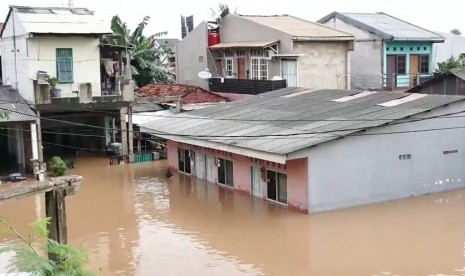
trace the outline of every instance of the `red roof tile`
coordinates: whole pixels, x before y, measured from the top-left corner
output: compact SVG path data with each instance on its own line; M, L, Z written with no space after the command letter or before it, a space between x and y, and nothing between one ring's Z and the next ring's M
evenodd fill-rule
M183 103L188 104L210 102L220 102L229 101L229 99L225 97L215 94L209 91L203 89L199 87L186 85L176 84L148 84L137 91L143 97L147 97L154 96L158 97L169 96L179 96L183 98Z

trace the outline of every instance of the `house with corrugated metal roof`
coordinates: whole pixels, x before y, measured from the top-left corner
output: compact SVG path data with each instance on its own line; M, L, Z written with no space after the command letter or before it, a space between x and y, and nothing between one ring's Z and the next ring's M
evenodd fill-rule
M168 163L171 171L205 180L229 189L238 190L274 203L307 212L316 212L407 197L465 187L465 116L465 97L391 92L332 90L318 90L303 88L285 88L260 95L243 101L223 103L212 107L171 116L162 120L155 120L141 125L141 130L168 139Z
M31 159L39 159L37 139L37 132L36 115L18 92L10 86L6 86L0 85L0 112L2 115L0 118L0 175L18 172L32 172L32 164Z
M432 94L445 95L456 95L465 96L465 70L451 70L449 73L439 74L413 87L409 88L406 92L413 93Z
M132 132L131 115L131 104L134 98L134 84L132 80L126 49L101 43L101 39L112 34L111 27L95 17L93 11L83 8L11 6L5 21L4 27L0 34L2 42L2 72L3 84L13 86L27 102L31 104L41 118L44 137L38 140L59 145L53 149L68 150L74 154L78 150L83 148L98 152L104 151L109 143L122 141L124 154L131 156L132 148ZM99 126L105 126L105 138L78 135L85 133L91 134L95 132L94 128L83 126L90 123ZM116 135L116 125L121 125L121 135ZM62 121L62 123L52 122L51 117ZM39 146L39 151L44 147Z
M435 60L433 56L433 43L443 43L445 38L438 34L395 17L384 13L344 13L334 12L317 21L321 23L354 34L355 38L355 46L351 56L352 80L352 88L357 89L368 89L375 90L383 88L394 89L404 89L416 85L420 80L420 76L429 76L433 73L435 66Z
M352 34L296 17L288 15L244 15L230 14L221 19L220 24L216 24L209 22L202 22L181 41L177 45L176 55L177 55L176 65L178 83L199 86L217 92L250 93L260 93L285 87L306 86L304 87L346 89L350 88L350 78L349 53L352 49L354 38ZM199 77L198 73L207 70L213 76L207 80Z

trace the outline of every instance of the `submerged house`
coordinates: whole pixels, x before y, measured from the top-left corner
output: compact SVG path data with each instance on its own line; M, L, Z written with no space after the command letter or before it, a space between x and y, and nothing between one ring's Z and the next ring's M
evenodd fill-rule
M176 70L178 83L200 86L215 92L228 92L252 94L274 90L286 87L304 86L318 88L350 89L350 72L349 53L352 49L354 38L352 34L323 25L288 15L244 15L230 14L221 19L220 26L207 22L202 22L179 43L176 48ZM206 80L199 77L199 73L208 69L213 78Z
M433 54L433 44L444 42L444 38L440 35L385 13L344 13L334 12L317 21L321 23L354 34L355 38L355 46L351 56L352 80L352 89L368 89L372 90L385 89L402 89L417 85L420 76L428 76L433 73L435 66L435 60Z
M465 186L465 118L447 115L465 111L465 97L414 94L390 92L331 90L315 90L303 88L284 88L238 102L231 102L142 124L141 129L168 139L168 157L169 167L172 171L193 176L229 188L246 192L251 195L306 212L316 212L436 192Z
M132 133L131 106L134 96L134 85L131 79L125 50L114 46L101 44L100 39L104 36L112 33L109 27L95 17L93 11L83 8L33 7L11 6L0 35L2 42L2 73L3 83L16 88L24 99L32 105L40 119L43 138L38 140L58 145L53 147L39 145L39 152L44 147L51 154L59 154L66 149L72 153L82 149L99 152L104 151L109 142L122 142L123 154L130 157L132 149ZM116 131L117 125L122 131Z

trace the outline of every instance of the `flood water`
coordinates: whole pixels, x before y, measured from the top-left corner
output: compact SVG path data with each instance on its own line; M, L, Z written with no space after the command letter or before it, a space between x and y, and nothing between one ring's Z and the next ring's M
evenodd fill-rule
M181 176L175 176L170 179L164 177L166 166L164 161L158 162L108 166L108 159L80 158L71 174L81 174L84 178L76 195L67 198L68 239L70 244L86 249L90 256L89 266L95 271L102 269L104 275L364 275L400 275L465 275L465 191L463 190L339 211L312 215L300 214L266 202L252 199L248 196ZM42 195L0 204L0 214L7 216L20 231L27 232L29 223L46 214ZM0 266L8 263L8 255L0 255ZM1 243L10 243L7 237Z

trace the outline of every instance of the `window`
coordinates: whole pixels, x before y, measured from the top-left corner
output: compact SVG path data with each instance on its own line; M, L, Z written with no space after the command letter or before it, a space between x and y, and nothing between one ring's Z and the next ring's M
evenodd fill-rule
M396 58L396 64L397 70L396 71L398 75L406 74L406 55L397 55Z
M56 58L57 74L58 82L61 83L73 83L73 62L72 49L70 48L60 48L56 50Z
M251 58L251 77L252 79L261 80L267 80L268 78L268 64L266 59L260 58Z
M199 56L198 59L200 63L204 61L204 57L203 56Z
M400 51L404 51L404 48L402 47L400 47Z
M229 187L233 187L234 186L233 177L233 163L231 160L221 159L223 158L218 158L218 183Z
M420 65L419 72L422 73L429 74L429 55L420 55L420 60L419 67Z
M225 56L228 57L232 57L236 54L233 53L235 52L229 49L226 49L224 53Z
M389 51L390 51L390 47L387 47L386 50Z
M189 150L182 149L178 149L178 170L187 174L191 174L191 161L190 157Z
M399 160L410 160L412 158L411 154L402 154L404 155L399 155Z
M414 48L412 47L410 47L410 51L413 51Z
M285 204L287 204L287 175L273 171L268 170L267 173L267 198L270 200Z
M230 77L234 75L233 66L233 59L229 58L227 59L225 59L225 70L226 76L230 76Z

